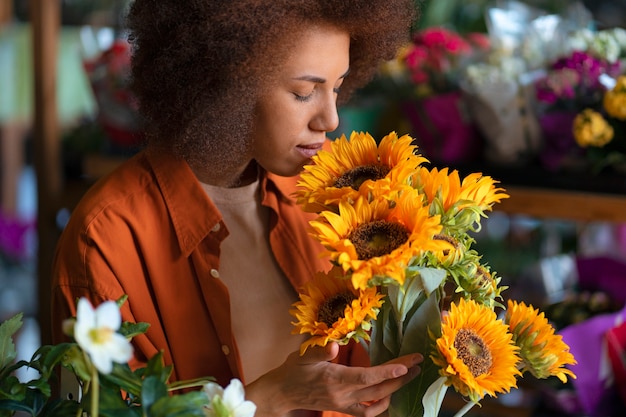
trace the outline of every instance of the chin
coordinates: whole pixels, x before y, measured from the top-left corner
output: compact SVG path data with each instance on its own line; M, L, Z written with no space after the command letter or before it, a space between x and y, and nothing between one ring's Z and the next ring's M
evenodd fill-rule
M278 168L276 167L268 169L266 168L268 172L270 172L276 175L284 177L293 177L298 175L302 172L303 168L304 165L298 165L300 166L292 167L293 168L286 167Z

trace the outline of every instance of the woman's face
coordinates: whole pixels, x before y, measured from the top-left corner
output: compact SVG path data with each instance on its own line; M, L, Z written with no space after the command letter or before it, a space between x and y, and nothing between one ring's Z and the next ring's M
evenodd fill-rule
M281 72L257 104L253 134L253 156L259 164L269 171L282 176L290 176L297 175L315 153L322 148L327 133L336 129L339 123L336 104L337 93L349 69L349 34L329 26L316 26L301 32L301 37L283 67Z

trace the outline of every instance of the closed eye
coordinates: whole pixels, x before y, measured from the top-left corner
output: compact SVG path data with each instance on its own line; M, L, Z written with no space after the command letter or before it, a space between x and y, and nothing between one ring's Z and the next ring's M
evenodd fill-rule
M308 101L312 98L313 94L313 93L306 95L302 95L295 93L293 93L297 101L303 102L307 102Z

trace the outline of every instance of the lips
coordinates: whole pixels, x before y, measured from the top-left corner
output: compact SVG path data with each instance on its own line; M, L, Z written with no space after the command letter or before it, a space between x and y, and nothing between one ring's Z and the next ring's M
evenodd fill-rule
M323 145L323 143L315 143L317 144L300 145L296 146L296 149L304 156L308 158L310 158L314 156L318 151L322 149Z

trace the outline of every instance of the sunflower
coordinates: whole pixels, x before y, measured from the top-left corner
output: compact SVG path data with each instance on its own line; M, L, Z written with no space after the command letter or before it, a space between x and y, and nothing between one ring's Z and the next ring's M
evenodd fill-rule
M424 193L428 202L431 206L431 214L440 214L453 219L450 223L455 224L457 229L461 227L467 228L479 220L479 216L483 215L484 211L491 210L493 204L501 201L501 199L509 197L502 188L496 188L496 182L493 178L477 173L470 174L461 181L458 171L454 170L449 173L447 168L429 170L423 166L412 175L410 182L415 188ZM463 220L462 216L467 217Z
M516 365L520 359L517 354L518 348L512 341L512 336L507 327L502 321L497 319L494 311L471 300L460 299L457 304L452 304L448 315L443 317L440 337L435 340L436 348L430 359L440 368L439 373L446 378L449 385L453 385L456 391L469 398L474 402L478 402L487 394L495 397L496 393L509 392L511 388L517 388L516 377L521 374Z
M537 378L542 379L552 376L558 377L564 384L567 380L567 375L576 379L575 373L563 366L576 364L574 357L569 350L569 346L563 342L562 336L556 335L554 329L549 323L544 314L530 305L509 300L505 318L516 345L520 347L520 355L523 361L522 366L522 372L527 371Z
M495 272L490 270L490 266L481 264L476 261L468 270L473 272L467 274L459 275L456 282L460 286L456 290L464 293L466 299L471 299L492 309L497 306L503 308L504 306L496 300L502 299L501 292L508 287L499 285L502 278L497 276Z
M364 196L359 196L353 205L343 201L339 204L339 214L329 211L323 211L318 218L310 223L313 229L312 235L327 248L331 261L341 266L344 271L352 273L352 281L355 288L364 288L368 286L395 282L402 285L405 277L405 269L414 257L422 255L426 251L435 251L450 248L450 244L446 241L433 239L433 236L440 232L439 216L430 216L427 208L421 204L421 198L414 189L406 188L407 192L401 193L395 204L390 204L384 197L369 201Z
M321 151L312 158L313 164L305 166L298 183L299 189L295 194L298 202L306 212L319 212L326 209L337 212L339 202L343 199L355 200L359 193L370 193L381 187L385 189L392 187L399 183L405 183L412 172L427 159L416 153L417 146L410 144L413 140L408 134L400 137L393 131L382 139L379 146L370 134L353 132L349 140L343 135L331 143L331 151ZM385 185L374 185L381 180Z
M350 280L344 276L340 268L334 267L328 273L318 272L311 281L304 286L300 294L300 301L294 303L290 312L298 321L292 323L295 327L292 334L309 334L313 336L301 345L300 354L304 354L310 346L324 346L331 341L344 345L353 339L369 340L370 320L375 320L382 303L383 295L377 292L376 288L368 288L361 290L356 290L352 285Z

